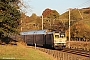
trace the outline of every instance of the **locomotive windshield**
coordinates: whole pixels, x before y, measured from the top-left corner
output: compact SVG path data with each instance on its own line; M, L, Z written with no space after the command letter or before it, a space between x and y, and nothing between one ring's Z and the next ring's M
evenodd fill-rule
M55 35L56 38L59 38L59 35Z

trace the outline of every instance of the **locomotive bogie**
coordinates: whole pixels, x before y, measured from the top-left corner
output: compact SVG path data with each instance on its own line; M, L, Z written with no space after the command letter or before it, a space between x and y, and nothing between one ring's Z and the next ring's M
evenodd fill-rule
M66 44L64 43L55 43L54 46L55 49L62 49L66 47Z

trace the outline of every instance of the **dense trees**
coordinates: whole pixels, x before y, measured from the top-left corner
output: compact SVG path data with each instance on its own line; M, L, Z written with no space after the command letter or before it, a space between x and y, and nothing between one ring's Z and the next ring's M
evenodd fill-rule
M42 14L44 18L44 29L49 29L47 28L52 29L54 29L56 26L58 30L60 28L57 26L59 23L60 22L59 19L59 14L56 10L52 10L48 8L44 10ZM56 22L57 19L58 23L58 24Z
M71 36L72 38L76 38L81 40L81 38L86 39L90 39L90 35L89 37L90 31L90 26L82 21L80 21L76 23L71 27ZM89 20L88 22L90 23Z
M44 28L42 29L49 29L60 30L64 27L65 27L64 23L60 21L62 20L59 20L59 14L56 10L52 10L48 8L46 9L42 12L42 14L44 18L43 21L44 19L43 24ZM26 31L31 30L41 30L42 28L42 23L41 25L42 21L42 17L41 16L37 16L34 12L30 17L23 15L22 20L25 22L22 23L22 27L23 29L21 30L25 31L28 30ZM27 22L25 25L26 20Z
M48 18L52 19L59 18L59 14L56 10L52 10L48 8L44 10L42 14L44 18Z
M42 26L41 27L42 23L41 25L42 19L41 21L41 16L38 16L34 13L32 13L32 15L30 17L25 15L23 12L21 15L22 19L21 17L22 23L21 22L22 31L24 31L37 30L41 30L41 28Z
M15 33L13 34L17 33L17 29L20 23L20 19L19 21L20 15L20 11L16 9L18 8L14 7L17 5L13 5L11 4L19 1L17 0L0 0L0 37L5 36L7 36L13 33Z

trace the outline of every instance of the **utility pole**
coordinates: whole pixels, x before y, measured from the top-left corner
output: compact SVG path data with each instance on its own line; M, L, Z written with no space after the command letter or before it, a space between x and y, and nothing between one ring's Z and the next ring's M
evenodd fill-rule
M42 16L42 31L43 29L43 14Z
M69 49L70 47L70 36L71 38L70 33L70 14L71 8L69 8Z

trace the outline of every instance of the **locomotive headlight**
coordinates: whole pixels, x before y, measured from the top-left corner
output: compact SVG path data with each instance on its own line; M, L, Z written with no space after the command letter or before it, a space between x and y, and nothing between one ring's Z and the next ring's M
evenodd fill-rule
M66 45L65 42L64 45Z
M54 44L57 45L57 43Z

